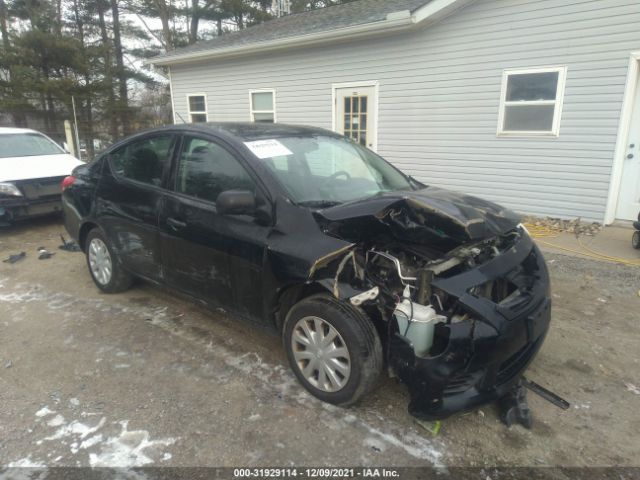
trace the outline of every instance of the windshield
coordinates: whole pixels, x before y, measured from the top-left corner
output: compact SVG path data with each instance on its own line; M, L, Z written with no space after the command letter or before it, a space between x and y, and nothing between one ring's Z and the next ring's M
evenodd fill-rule
M65 153L58 145L46 137L37 133L21 133L19 134L0 134L0 158L29 156L50 155Z
M381 158L365 148L344 139L325 136L289 137L245 143L274 174L293 200L301 205L324 207L373 196L383 192L412 189L409 179Z

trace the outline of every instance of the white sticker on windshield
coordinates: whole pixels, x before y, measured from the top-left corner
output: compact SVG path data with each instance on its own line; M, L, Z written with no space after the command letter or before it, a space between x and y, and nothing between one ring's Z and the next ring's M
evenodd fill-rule
M261 140L249 142L243 142L251 151L254 154L260 159L266 159L274 157L292 155L292 153L289 149L276 139L270 139L266 140Z

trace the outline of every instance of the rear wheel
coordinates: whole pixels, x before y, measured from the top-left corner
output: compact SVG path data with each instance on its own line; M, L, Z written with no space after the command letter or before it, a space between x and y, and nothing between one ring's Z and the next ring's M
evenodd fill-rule
M88 268L94 282L101 290L107 293L118 293L126 290L131 286L132 278L130 274L123 270L113 250L109 247L106 239L103 233L97 227L89 232L86 241L86 256Z
M640 249L640 231L635 231L632 237L632 244L633 248L638 249Z
M321 400L337 405L346 406L356 402L373 389L379 377L383 364L381 343L374 326L362 311L326 295L316 295L302 300L292 308L287 317L283 331L283 341L292 370L298 379L309 392Z

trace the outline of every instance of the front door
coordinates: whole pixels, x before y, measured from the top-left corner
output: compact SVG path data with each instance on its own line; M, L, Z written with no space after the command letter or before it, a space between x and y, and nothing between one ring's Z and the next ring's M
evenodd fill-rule
M212 304L223 306L250 318L262 318L262 262L269 228L258 224L255 218L245 215L221 216L216 209L216 201L219 194L227 190L249 190L259 194L257 184L235 155L223 145L209 139L185 135L173 177L172 192L166 192L159 220L159 225L164 275L166 283Z
M361 145L375 151L377 150L377 122L376 113L377 99L376 88L372 86L336 88L335 129L337 132L351 138Z
M636 220L640 211L640 76L635 91L635 96L628 138L624 155L623 171L617 207L616 218L623 220Z

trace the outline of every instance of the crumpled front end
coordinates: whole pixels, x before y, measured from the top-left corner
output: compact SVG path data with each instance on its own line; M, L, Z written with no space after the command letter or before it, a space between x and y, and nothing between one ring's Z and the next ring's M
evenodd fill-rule
M318 222L324 234L353 243L314 270L309 280L321 284L336 297L364 310L376 325L385 349L387 363L411 392L410 413L424 419L438 419L502 397L514 387L542 344L550 323L550 303L548 271L541 253L514 214L487 202L434 189L411 193L403 198L378 198L364 205L350 205L320 212Z

